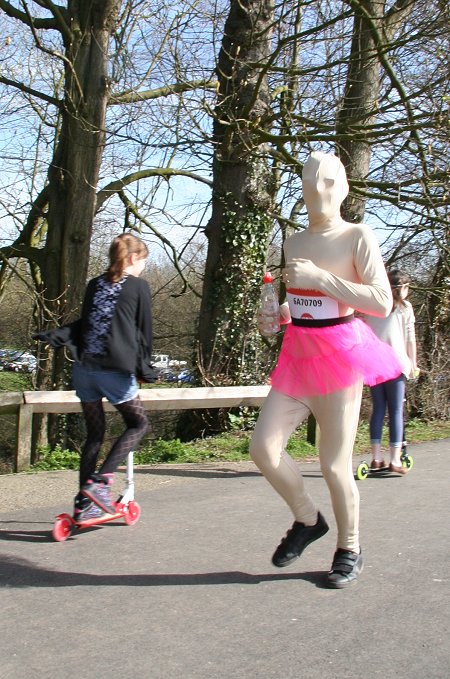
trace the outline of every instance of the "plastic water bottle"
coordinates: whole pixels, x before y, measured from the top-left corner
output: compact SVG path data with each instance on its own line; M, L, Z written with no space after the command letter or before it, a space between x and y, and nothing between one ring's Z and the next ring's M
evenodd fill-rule
M269 272L265 272L263 279L263 286L261 294L259 328L262 335L270 337L276 334L280 330L279 313L279 305L278 298L273 285L273 277Z

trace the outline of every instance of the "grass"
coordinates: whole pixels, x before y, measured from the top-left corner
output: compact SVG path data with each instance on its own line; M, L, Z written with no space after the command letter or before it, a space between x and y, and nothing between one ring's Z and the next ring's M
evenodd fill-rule
M28 373L13 372L4 370L5 371L0 371L0 391L10 392L18 392L22 391L33 390L32 381L32 375Z
M178 440L157 440L140 449L135 455L135 464L168 464L243 461L249 460L248 448L251 432L234 430L221 435L184 443ZM426 423L413 419L408 425L407 437L408 444L441 439L450 437L450 422L435 421ZM40 462L33 466L30 470L78 469L79 454L57 448L54 452L48 449L42 451ZM306 427L301 427L291 438L288 445L288 451L294 459L303 459L317 457L317 448L306 441ZM368 422L361 421L359 426L353 454L358 456L370 452ZM384 432L383 445L388 448L387 432Z
M411 419L406 426L406 437L408 444L417 443L450 438L450 421L442 420L436 420L427 422L416 419ZM354 452L355 455L361 455L367 453L370 449L369 422L361 420L359 424L355 443ZM383 427L382 447L388 450L389 446L388 432L387 427Z
M172 441L159 440L136 454L136 464L177 463L195 463L217 461L236 461L249 460L248 448L251 432L233 431L218 436L202 439L187 443L183 443L178 440ZM413 420L408 423L407 434L408 443L415 443L450 438L450 422L443 421L425 422ZM317 448L306 441L306 427L301 427L289 440L287 450L294 459L303 459L318 456ZM358 430L354 450L354 456L363 455L370 451L369 422L361 421ZM383 438L383 446L389 448L387 431L385 427Z

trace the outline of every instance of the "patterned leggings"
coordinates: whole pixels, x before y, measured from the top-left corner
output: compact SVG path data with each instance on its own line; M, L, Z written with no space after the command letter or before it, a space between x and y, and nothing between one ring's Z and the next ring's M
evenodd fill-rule
M114 406L121 414L126 426L125 430L112 447L107 457L98 471L99 474L113 473L131 451L136 450L148 428L148 421L141 400L137 397L131 400ZM82 450L80 464L80 488L95 471L99 452L105 436L105 416L101 398L99 401L82 403L87 431L87 438Z

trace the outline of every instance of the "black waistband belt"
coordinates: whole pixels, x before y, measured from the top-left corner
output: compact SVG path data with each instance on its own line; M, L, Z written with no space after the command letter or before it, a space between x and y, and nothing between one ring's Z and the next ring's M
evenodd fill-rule
M346 316L334 318L326 319L305 319L307 318L300 319L292 318L292 325L300 327L326 327L338 325L350 322L354 320L354 313Z

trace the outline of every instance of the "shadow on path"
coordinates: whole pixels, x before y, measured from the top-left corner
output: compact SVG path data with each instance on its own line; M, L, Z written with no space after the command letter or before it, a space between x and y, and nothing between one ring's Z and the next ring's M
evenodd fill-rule
M142 468L136 467L134 471L135 475L169 476L174 477L180 476L183 477L191 477L203 479L220 479L246 477L262 477L262 475L258 470L252 471L245 471L232 468L222 468L220 467L212 469L196 469L194 464L193 469L165 468ZM313 478L322 478L321 471L302 471L302 476Z
M32 523L39 523L41 526L43 522L0 521L0 541L20 542L43 543L55 543L52 533L54 523L52 521L50 530L41 529L39 530L30 530L16 529L6 530L1 527L8 523L22 525ZM103 527L100 525L93 525L78 531L74 528L72 536L67 539L72 540L77 534L81 532L85 533L97 530ZM108 526L127 526L124 523L119 521L114 521L108 522Z
M35 564L28 560L8 555L0 555L0 587L14 588L34 587L45 588L83 586L106 586L157 587L164 586L169 587L240 584L245 585L256 585L261 583L288 580L303 580L319 587L324 587L325 572L317 571L294 573L253 574L238 571L198 573L128 574L98 574L55 571Z
M249 477L262 476L258 470L252 471L238 470L240 469L221 467L204 469L198 469L194 463L191 469L181 469L176 467L172 468L151 468L153 467L144 468L136 467L134 471L135 475L170 476L174 477L179 476L184 477L205 478L205 479L212 478L221 479L228 478Z

